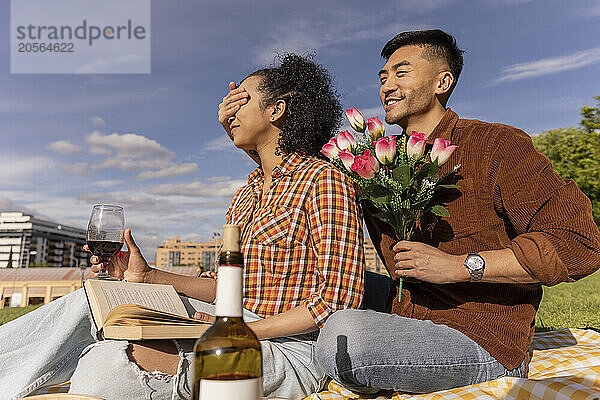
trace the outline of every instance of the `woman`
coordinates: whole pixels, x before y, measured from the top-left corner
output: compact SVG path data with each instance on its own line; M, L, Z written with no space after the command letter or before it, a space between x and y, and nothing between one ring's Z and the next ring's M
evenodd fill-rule
M242 249L245 257L244 294L245 319L261 341L263 357L263 385L265 395L296 399L318 390L325 376L322 370L313 360L313 350L318 330L336 309L357 308L362 301L364 272L361 223L351 182L329 164L317 158L321 148L330 138L339 125L341 108L326 71L311 61L295 55L286 55L279 66L254 72L226 96L220 106L219 119L232 138L235 146L244 150L261 163L250 175L247 184L237 192L227 214L227 222L241 225ZM188 398L192 341L130 343L125 341L105 341L96 343L90 335L80 332L74 337L66 337L74 344L70 354L81 355L71 381L71 392L113 399L126 398ZM135 245L130 230L125 231L125 240L130 251L112 260L107 269L114 276L136 282L172 284L179 293L198 300L194 304L208 320L215 294L215 284L213 279L184 277L150 268ZM35 324L50 306L59 309L69 303L86 301L82 294L74 294L71 302L68 296L35 311L37 315L15 324ZM70 322L71 329L90 326L85 313L77 310L78 323ZM66 376L72 357L53 369ZM50 361L53 353L63 355L64 349L60 348L45 358ZM61 347L52 339L53 348ZM98 271L101 265L94 265L93 270Z

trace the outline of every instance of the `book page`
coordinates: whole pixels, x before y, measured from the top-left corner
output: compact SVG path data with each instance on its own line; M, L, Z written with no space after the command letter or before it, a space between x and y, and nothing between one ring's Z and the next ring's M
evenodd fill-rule
M157 310L182 316L188 317L187 312L177 293L173 287L169 285L161 285L112 281L88 280L88 285L92 288L102 314L102 319L104 320L109 311L122 304L136 304Z
M137 305L126 304L118 306L110 312L105 321L104 327L111 326L126 326L131 325L150 326L155 325L159 326L166 325L197 325L208 324L205 322L180 316L176 314L168 313Z

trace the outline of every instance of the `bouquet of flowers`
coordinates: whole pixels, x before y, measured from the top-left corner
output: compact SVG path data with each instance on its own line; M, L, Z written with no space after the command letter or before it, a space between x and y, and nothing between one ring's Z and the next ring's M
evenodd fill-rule
M324 145L321 151L330 161L356 184L359 200L368 200L379 210L374 216L390 225L394 230L399 240L410 240L418 221L424 214L429 212L440 217L448 217L450 213L440 204L435 204L433 198L436 191L440 189L455 189L459 187L449 182L461 166L456 166L448 173L442 175L440 167L447 162L458 146L452 144L447 140L436 138L430 151L426 151L426 137L424 133L413 131L410 136L385 136L384 124L376 116L365 121L363 115L355 108L346 110L345 115L353 129L360 134L355 138L349 131L343 131Z

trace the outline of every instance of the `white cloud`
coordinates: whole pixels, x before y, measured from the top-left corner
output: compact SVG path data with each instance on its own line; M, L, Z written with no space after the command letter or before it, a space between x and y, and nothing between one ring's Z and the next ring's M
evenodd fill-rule
M76 154L82 152L82 147L69 142L65 140L60 140L62 141L57 141L50 144L45 149L51 150L55 152L63 155Z
M563 56L546 58L531 62L514 64L506 67L502 70L502 75L491 84L495 84L507 81L514 81L556 73L580 68L595 64L600 62L600 47L588 49L576 52Z
M166 148L156 141L145 136L132 133L121 134L117 133L103 134L98 131L94 131L86 137L85 141L88 147L89 154L103 156L107 156L100 160L92 163L80 162L63 166L64 171L81 175L94 171L112 168L132 172L143 171L135 178L141 180L159 178L192 173L198 170L197 163L177 163L173 161L175 153ZM70 154L81 147L65 141L54 142L48 147L63 154Z
M101 148L114 150L118 156L125 156L133 158L143 158L150 157L170 159L174 157L174 153L164 147L157 142L142 135L132 133L120 134L116 133L104 135L96 130L85 139L87 144Z
M92 116L94 117L90 117L89 120L92 125L96 127L104 127L106 124L103 118L102 118L98 116Z
M37 216L44 217L36 210L16 203L10 198L4 196L0 196L0 211L4 212L9 211L21 211L27 214Z
M117 204L123 206L126 210L131 210L137 212L149 211L158 212L162 214L174 212L178 211L179 207L175 204L166 199L139 193L131 192L89 192L87 193L82 193L77 196L77 200L90 205L97 204Z
M150 158L144 159L128 158L124 156L112 156L91 165L92 170L95 170L115 168L124 171L133 172L150 169L159 168L166 168L169 166L173 165L172 161L165 159L154 159Z
M216 182L207 183L196 181L190 183L180 184L164 184L156 186L150 189L150 193L151 193L163 196L176 196L199 197L221 197L232 196L241 187L248 182L244 180L224 180Z
M183 164L175 165L171 166L155 171L146 171L141 173L136 176L136 179L141 180L152 179L157 178L161 178L178 175L188 174L197 171L198 167L196 163L185 163Z
M99 180L101 181L96 181L92 183L92 186L97 187L101 187L103 188L115 186L124 183L124 181L122 180Z
M51 173L57 166L56 162L46 157L35 156L31 157L25 156L17 156L10 153L0 154L0 185L19 185L21 188L25 183L30 184L35 184L40 179L47 174Z
M204 146L204 150L210 151L221 150L234 150L236 149L232 141L226 134L223 134L218 137L207 142L208 143Z
M95 155L110 155L114 153L109 148L100 146L99 146L90 146L88 150L89 153Z
M62 166L63 171L74 174L82 176L84 176L88 175L90 171L89 168L89 164L86 162L78 162L76 163L70 164L66 164Z
M81 228L85 228L89 217L91 208L85 205L78 203L73 197L62 194L64 193L54 194L48 191L32 190L11 191L7 196L12 199L18 204L25 204L28 210L35 216L45 219L55 221L62 224Z
M212 176L214 177L210 177L206 178L206 181L211 182L217 182L228 181L232 179L228 176Z

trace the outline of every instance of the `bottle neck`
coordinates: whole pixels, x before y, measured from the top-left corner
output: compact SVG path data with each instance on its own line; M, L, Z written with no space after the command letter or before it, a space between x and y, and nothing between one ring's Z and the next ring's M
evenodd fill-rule
M231 252L227 251L222 253L219 262L216 293L216 306L215 315L218 317L242 317L243 313L242 308L243 278L243 258L240 252Z

